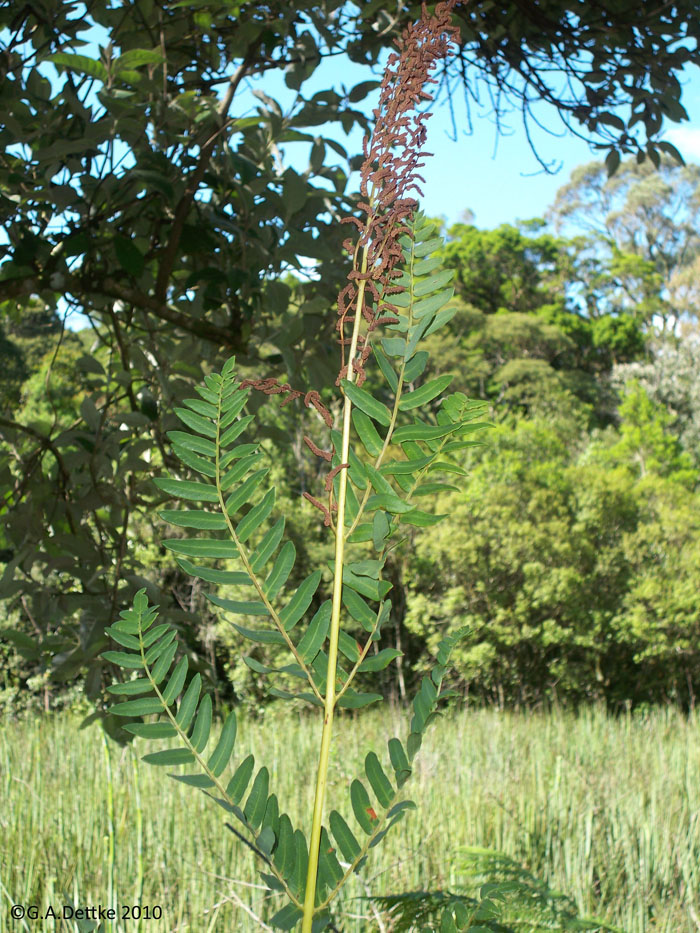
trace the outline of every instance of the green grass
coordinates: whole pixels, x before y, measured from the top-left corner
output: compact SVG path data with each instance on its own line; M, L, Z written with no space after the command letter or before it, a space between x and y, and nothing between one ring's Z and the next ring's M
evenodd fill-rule
M355 879L345 897L345 932L383 929L360 896L430 887L457 888L465 878L459 848L471 845L501 849L574 898L582 915L593 914L631 933L700 931L700 718L663 710L615 719L593 708L579 714L519 714L483 711L454 714L439 721L428 734L409 793L419 805L372 856L365 870L366 888ZM0 735L0 930L74 930L76 926L51 920L20 922L9 920L9 902L60 909L66 894L78 905L108 904L110 885L110 827L106 757L98 727L78 731L79 718L62 714L2 725ZM224 827L224 813L200 792L164 778L163 771L134 760L133 754L109 744L113 780L114 902L162 907L163 919L113 925L113 931L252 931L266 928L246 914L246 906L262 917L272 915L248 853ZM271 785L292 817L310 814L317 739L309 719L273 710L258 719L239 723L238 756L251 752L271 769ZM405 735L405 715L369 713L362 717L341 719L331 774L330 800L350 817L347 789L369 747L384 748L391 734ZM142 828L139 832L135 775L141 799Z

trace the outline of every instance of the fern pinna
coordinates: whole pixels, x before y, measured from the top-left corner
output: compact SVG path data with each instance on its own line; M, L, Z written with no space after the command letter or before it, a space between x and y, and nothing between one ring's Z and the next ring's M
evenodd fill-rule
M235 584L250 598L207 597L242 636L256 644L280 646L290 652L289 664L273 669L249 657L246 662L260 674L285 679L269 687L270 695L322 708L322 729L313 815L308 835L283 812L266 768L236 756L236 715L229 713L216 743L211 742L212 702L197 672L192 677L172 626L159 624L143 590L108 632L123 650L107 651L103 657L136 676L108 688L117 700L110 712L125 718L125 730L148 740L169 740L169 747L146 754L146 762L166 767L187 766L187 772L169 775L210 795L237 823L228 827L256 853L264 882L287 899L269 922L281 929L323 930L331 921L331 903L349 876L361 868L369 852L413 804L403 793L424 733L442 697L441 686L455 636L441 642L432 673L423 679L413 703L413 715L407 740L390 739L383 762L373 750L365 757L365 777L352 780L344 810L354 818L355 828L334 808L325 820L327 779L335 709L361 708L383 697L357 688L357 674L385 669L400 652L380 646L383 626L391 616L390 583L382 576L389 550L414 527L428 526L442 519L429 505L438 493L451 488L448 474L465 474L454 456L475 443L474 432L483 426L484 405L457 393L444 397L451 375L420 382L429 356L420 343L452 318L450 272L441 268L441 240L408 193L417 186L427 113L409 116L426 93L431 70L457 36L450 22L454 2L446 2L405 31L382 83L374 137L366 143L362 182L364 220L349 218L359 230L357 241L345 241L354 265L338 301L341 362L337 385L343 397L342 420L337 427L317 393L294 390L271 379L239 380L233 359L211 374L177 413L185 429L168 435L184 470L198 479L162 478L155 483L184 506L159 513L169 523L201 534L164 541L184 572L209 584ZM321 570L315 569L294 590L288 585L296 560L295 544L285 538L285 517L275 511L275 489L266 487L268 469L255 438L254 416L244 412L251 390L300 396L318 411L329 428L329 450L321 449L308 437L307 446L329 466L323 495L305 495L321 512L335 544L332 592L314 613L309 610L322 582ZM375 360L384 386L372 394L365 386L365 365ZM223 559L236 570L211 565Z

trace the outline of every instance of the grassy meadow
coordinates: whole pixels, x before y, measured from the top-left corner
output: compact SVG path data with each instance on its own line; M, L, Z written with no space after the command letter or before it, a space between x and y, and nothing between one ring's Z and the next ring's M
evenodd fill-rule
M482 846L501 850L574 899L582 915L594 915L629 933L695 933L700 930L700 718L665 709L615 718L596 708L577 714L470 711L447 714L429 730L414 778L407 787L418 805L371 856L364 872L365 884L354 878L344 895L343 933L392 928L363 898L369 893L394 893L427 887L457 889L468 880L463 847ZM105 744L96 725L79 731L79 716L58 714L0 726L0 931L78 930L78 926L60 921L11 921L10 903L59 908L70 898L76 905L133 904L162 908L162 918L114 924L113 931L260 931L274 910L253 870L252 857L224 826L225 814L200 792L165 778L164 771L145 765L127 749ZM309 719L273 708L257 719L241 719L237 741L238 761L251 750L271 771L271 786L293 818L310 812L317 739ZM340 719L329 790L331 803L350 817L348 787L369 748L382 749L392 734L405 735L405 717L398 712Z

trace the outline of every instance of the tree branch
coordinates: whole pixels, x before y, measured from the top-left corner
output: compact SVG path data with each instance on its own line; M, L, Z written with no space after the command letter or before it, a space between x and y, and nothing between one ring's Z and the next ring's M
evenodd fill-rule
M164 304L167 296L167 289L177 253L185 221L210 161L217 140L229 124L226 118L237 89L245 76L257 50L257 46L249 49L244 59L231 78L227 89L218 108L217 117L224 122L202 145L197 165L191 175L186 189L176 208L168 241L163 250L160 260L155 288L155 298Z
M239 335L228 328L218 326L204 319L194 318L165 302L134 288L124 285L112 277L107 277L97 282L86 282L78 276L61 275L60 290L57 285L42 280L41 273L32 276L7 280L0 284L0 300L23 297L47 291L58 292L69 292L84 300L90 293L122 301L144 311L150 312L155 316L191 334L220 346L228 347L237 352L246 352Z

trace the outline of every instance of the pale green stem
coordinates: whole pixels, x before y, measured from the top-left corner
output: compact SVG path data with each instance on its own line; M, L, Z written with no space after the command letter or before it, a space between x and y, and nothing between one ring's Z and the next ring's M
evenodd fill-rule
M323 816L334 712L336 701L336 679L341 606L343 565L345 541L344 526L347 480L347 469L340 469L335 533L335 563L324 711L324 717L316 785L303 913L302 933L311 933L313 918L321 832ZM351 383L354 379L353 362L356 354L364 299L365 279L358 282L358 291L352 337L349 351L347 380ZM347 464L349 457L352 403L346 394L344 402L340 463ZM361 272L367 272L367 247L362 256Z

